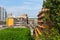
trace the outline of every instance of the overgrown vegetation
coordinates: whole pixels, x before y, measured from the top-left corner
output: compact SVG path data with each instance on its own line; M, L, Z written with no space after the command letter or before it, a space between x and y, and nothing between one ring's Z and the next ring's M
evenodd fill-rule
M0 40L33 40L30 33L30 29L28 28L8 28L6 29L0 30Z
M44 30L44 33L43 31L42 35L39 36L39 39L42 40L60 40L60 34L59 34L57 29L55 28L50 29L50 31L51 31L49 35L48 31L49 32L48 30Z
M47 11L43 14L45 14L44 22L46 22L48 26L49 27L50 27L50 29L48 28L49 29L44 30L43 34L39 36L41 37L38 37L42 40L60 40L60 0L44 0L43 3L43 8L46 8L50 10L48 11ZM50 32L50 33L49 34L49 32Z
M45 12L45 15L48 15L46 16L47 18L46 17L47 21L49 19L54 25L57 29L60 29L60 0L45 0L43 4L43 8L46 8L50 10L47 12Z

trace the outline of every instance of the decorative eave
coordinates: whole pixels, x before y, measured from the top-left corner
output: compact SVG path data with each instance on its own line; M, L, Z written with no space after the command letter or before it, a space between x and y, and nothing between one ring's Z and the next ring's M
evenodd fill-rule
M43 24L42 26L38 24L36 25L41 28L46 28Z
M50 9L44 8L43 7L41 12L39 12L38 16L37 14L38 18L41 14L49 10Z
M37 14L38 17L44 12L41 12L43 11L39 12L38 16Z

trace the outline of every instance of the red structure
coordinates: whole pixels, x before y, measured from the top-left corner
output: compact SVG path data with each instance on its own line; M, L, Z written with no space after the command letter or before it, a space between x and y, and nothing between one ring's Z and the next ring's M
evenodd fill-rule
M44 28L45 30L46 26L43 20L43 19L45 16L45 14L44 13L50 9L42 8L42 11L38 13L40 14L37 15L38 17L37 21L38 20L37 24L37 28L35 28L35 33L37 37L39 34L41 35L43 31Z

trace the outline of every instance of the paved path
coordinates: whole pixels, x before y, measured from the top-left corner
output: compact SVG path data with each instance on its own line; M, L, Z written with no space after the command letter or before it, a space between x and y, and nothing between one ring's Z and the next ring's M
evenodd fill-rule
M30 28L31 34L32 35L33 35L34 27L33 25L29 24L28 27Z

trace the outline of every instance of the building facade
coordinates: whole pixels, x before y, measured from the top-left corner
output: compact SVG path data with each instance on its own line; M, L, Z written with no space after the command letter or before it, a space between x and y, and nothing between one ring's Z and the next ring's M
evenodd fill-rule
M37 26L35 30L36 37L38 37L40 33L41 36L42 32L44 32L44 29L48 28L47 27L46 23L42 20L45 18L45 12L46 12L50 9L45 8L42 8L41 12L39 12L38 16L37 14L38 17L37 22Z
M28 18L27 14L24 14L16 18L14 18L14 26L26 26L28 23Z
M11 27L15 26L14 25L14 18L12 14L13 13L9 13L6 19L6 26Z
M23 27L21 26L26 27L27 27L28 21L28 17L25 13L25 15L22 15L18 17L14 18L11 13L7 15L10 15L7 17L6 24L8 27Z
M37 27L35 29L35 33L36 37L37 37L42 34L43 27L44 28L46 28L42 25L44 25L44 23L42 19L43 19L45 15L44 14L44 10L43 12L44 9L41 10L43 11L39 12L40 13L36 16L38 16L37 21Z
M6 22L6 26L11 27L15 26L14 25L14 18L12 17L8 18L7 18Z
M0 21L6 21L7 15L7 13L5 9L1 7L0 8Z
M44 8L43 7L41 12L39 12L38 17L38 22L37 26L41 28L46 28L45 25L47 23L44 23L43 18L45 18L45 12L49 10L50 9Z

